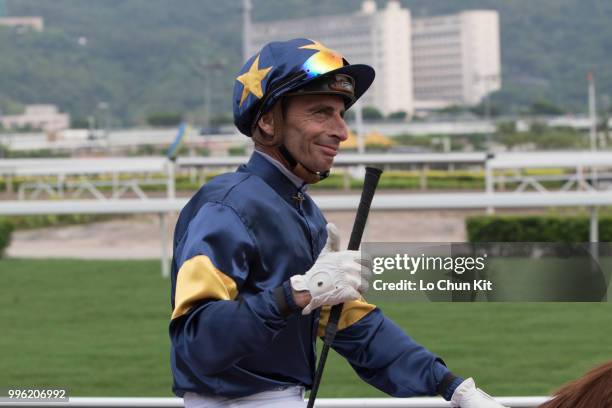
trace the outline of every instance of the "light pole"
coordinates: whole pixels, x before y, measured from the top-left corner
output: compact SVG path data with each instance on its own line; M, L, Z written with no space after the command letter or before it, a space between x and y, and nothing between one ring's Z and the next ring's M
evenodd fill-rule
M601 107L600 111L602 112L602 119L604 130L603 134L599 135L599 139L600 147L607 148L609 141L609 134L610 128L609 130L610 112L610 97L607 93L601 96Z
M355 119L356 132L357 144L357 149L359 154L365 154L365 144L364 137L365 139L363 123L362 106L362 102L358 100L354 105ZM364 169L365 172L365 166Z
M211 83L211 76L218 70L222 70L226 65L223 61L215 62L210 63L203 59L202 59L196 67L198 73L204 80L204 120L203 127L205 128L209 127L210 123L210 105Z
M589 108L590 128L590 148L592 152L597 151L597 134L596 130L597 122L596 101L595 88L594 78L592 72L587 73L588 87Z
M110 131L109 127L110 111L110 106L108 102L103 101L98 103L98 108L102 113L103 120L104 126L104 137L106 141L108 151L110 152Z
M587 76L588 84L589 113L590 121L590 149L593 153L597 151L597 123L596 102L594 76L592 72L588 72ZM598 208L594 206L591 207L590 228L590 242L594 243L598 242ZM597 171L595 167L591 167L591 181L593 189L597 189Z
M487 125L491 125L490 120L491 122L490 91L492 89L489 84L495 84L499 79L499 74L494 74L482 75L476 74L474 78L475 82L484 82L485 92L483 100L485 121ZM492 147L492 136L490 131L486 131L486 146L487 152L491 153Z
M252 5L251 0L243 0L243 33L242 31L243 36L242 41L243 39L243 47L242 51L243 55L243 61L247 60L249 56L248 54L249 50L250 35L251 27L251 18L250 14L252 9Z

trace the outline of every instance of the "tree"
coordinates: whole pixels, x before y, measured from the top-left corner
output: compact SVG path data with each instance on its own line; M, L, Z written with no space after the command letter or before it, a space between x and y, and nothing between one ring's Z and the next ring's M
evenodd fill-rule
M516 123L513 121L504 121L506 122L501 122L497 124L497 133L500 134L511 134L516 132Z
M407 114L405 111L397 111L390 113L388 116L389 119L394 119L403 120L406 118Z
M530 125L530 129L531 133L533 133L537 135L542 135L548 132L549 128L547 124L545 123L539 122L535 122Z
M453 115L455 115L463 113L466 111L466 107L465 107L461 105L450 105L438 110L437 111L437 112L442 113Z
M71 119L70 127L73 129L85 129L89 128L89 122L87 118L80 117Z
M383 119L383 115L377 108L369 106L365 106L362 111L362 115L363 119L370 120L379 120Z
M482 117L486 116L486 103L488 103L484 101L479 104L472 107L469 110L476 115ZM489 115L492 117L498 116L501 112L500 108L495 104L490 101L489 102Z
M566 111L559 107L548 101L544 100L539 100L532 103L530 107L530 113L537 115L562 115Z

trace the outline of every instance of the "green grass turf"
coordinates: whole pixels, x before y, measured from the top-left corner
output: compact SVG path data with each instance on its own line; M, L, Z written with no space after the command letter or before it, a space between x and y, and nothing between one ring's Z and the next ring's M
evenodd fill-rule
M161 278L157 261L13 260L0 260L0 387L67 387L72 396L170 396L171 377L168 358L169 281ZM582 374L594 364L612 359L612 305L608 303L530 303L522 304L500 303L391 303L381 306L384 311L415 339L443 357L457 374L474 376L480 386L495 395L538 395L548 393L563 383ZM383 395L357 378L345 361L331 352L320 393L324 397L370 397Z

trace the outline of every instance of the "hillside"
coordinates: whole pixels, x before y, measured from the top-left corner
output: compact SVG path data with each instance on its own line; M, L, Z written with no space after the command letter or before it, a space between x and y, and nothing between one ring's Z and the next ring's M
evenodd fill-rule
M98 1L76 0L6 0L8 15L42 15L47 29L42 33L17 34L6 28L0 30L0 108L4 112L17 112L25 103L44 102L55 103L78 119L96 113L96 107L101 100L109 103L114 124L130 124L141 122L147 113L158 111L181 111L197 119L203 114L204 80L197 68L199 62L214 63L223 62L227 68L215 74L211 81L213 114L231 113L230 98L234 74L241 64L241 0L222 2L210 0L112 0ZM493 99L508 113L537 100L547 100L568 110L583 112L586 108L586 72L591 68L595 71L599 95L604 103L612 91L612 26L608 23L612 17L612 2L597 0L435 0L404 0L402 5L409 8L414 16L441 14L476 8L497 9L501 16L503 88ZM257 21L352 11L360 8L361 0L332 0L312 2L293 0L254 0L253 18Z

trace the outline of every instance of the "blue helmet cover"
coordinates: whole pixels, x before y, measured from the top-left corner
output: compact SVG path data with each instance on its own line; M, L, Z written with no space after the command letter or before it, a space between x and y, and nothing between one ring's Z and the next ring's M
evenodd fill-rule
M328 48L316 41L301 38L280 42L272 42L265 45L259 52L248 59L236 77L233 95L233 105L234 123L241 133L250 136L254 121L262 114L269 110L280 97L287 93L292 92L321 77L336 74L346 74L354 79L354 100L346 105L347 109L368 89L374 79L375 73L372 67L362 64L350 64L338 53Z

